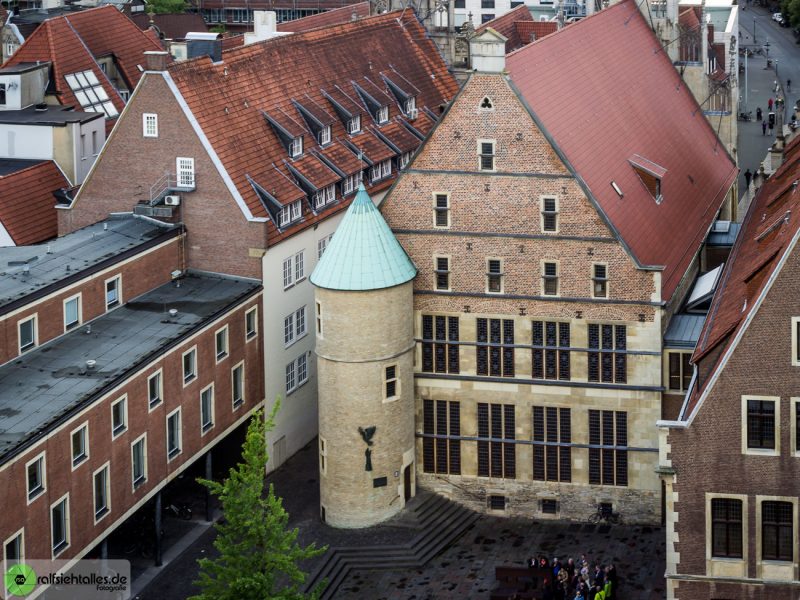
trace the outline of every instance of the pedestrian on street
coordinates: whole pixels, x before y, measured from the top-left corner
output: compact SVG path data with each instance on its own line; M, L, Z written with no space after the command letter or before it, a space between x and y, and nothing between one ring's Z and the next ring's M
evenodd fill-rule
M762 129L762 135L766 135L766 133L767 125L765 120L763 120L761 121Z
M787 91L790 92L791 92L791 79L787 79Z
M762 109L759 107L757 107L756 116L757 121L761 121L762 119Z
M773 104L774 102L772 98L769 98L768 103L768 109L771 113L773 106Z
M747 188L749 188L752 177L752 174L748 167L744 174Z

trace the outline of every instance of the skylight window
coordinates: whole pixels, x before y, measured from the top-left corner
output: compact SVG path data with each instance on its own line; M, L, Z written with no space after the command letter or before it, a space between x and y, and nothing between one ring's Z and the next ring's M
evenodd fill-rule
M65 78L70 88L73 92L82 108L86 111L104 113L107 118L114 118L119 114L105 90L92 70L84 71L66 75Z

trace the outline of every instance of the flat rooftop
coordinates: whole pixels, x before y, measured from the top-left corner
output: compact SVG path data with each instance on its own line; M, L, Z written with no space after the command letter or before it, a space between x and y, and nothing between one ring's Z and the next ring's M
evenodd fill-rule
M26 246L0 248L0 315L25 301L25 297L36 292L45 293L66 279L78 277L81 272L114 260L115 258L170 232L179 233L180 227L128 214L112 216L105 220L42 244Z
M0 68L0 75L23 73L39 69L45 64L49 65L49 62L23 62L13 65L11 65ZM16 16L13 20L16 21Z
M7 176L17 172L47 161L39 159L28 160L24 159L20 159L0 158L0 177Z
M11 361L0 367L0 463L5 462L37 438L125 378L221 313L244 300L261 287L259 281L190 273L178 282L167 283L84 325ZM87 369L86 360L96 360L94 369ZM178 312L175 317L170 316L168 310L175 308Z
M105 117L104 113L78 111L62 106L48 105L43 109L37 109L32 106L19 110L0 110L0 124L20 124L50 126L64 126L69 123L84 123Z

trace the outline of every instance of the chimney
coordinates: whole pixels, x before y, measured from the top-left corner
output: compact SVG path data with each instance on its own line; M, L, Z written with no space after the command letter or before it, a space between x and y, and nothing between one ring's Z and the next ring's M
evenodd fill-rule
M469 44L469 50L472 70L489 73L502 73L505 69L505 46L507 39L490 27L484 31L470 39Z
M246 45L270 39L279 36L286 35L290 32L277 32L277 26L276 13L273 11L257 11L254 11L254 31L245 33L244 45Z
M169 53L165 51L144 51L145 59L145 67L146 71L164 71L166 70Z

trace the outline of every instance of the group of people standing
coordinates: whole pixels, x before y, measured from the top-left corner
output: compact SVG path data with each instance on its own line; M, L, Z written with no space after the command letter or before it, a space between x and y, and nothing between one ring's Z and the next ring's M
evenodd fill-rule
M578 561L570 557L565 563L554 557L551 563L544 555L529 559L529 563L532 568L547 569L548 575L543 582L543 600L615 600L618 582L616 568L612 563L604 567L597 561L592 568L585 555Z

